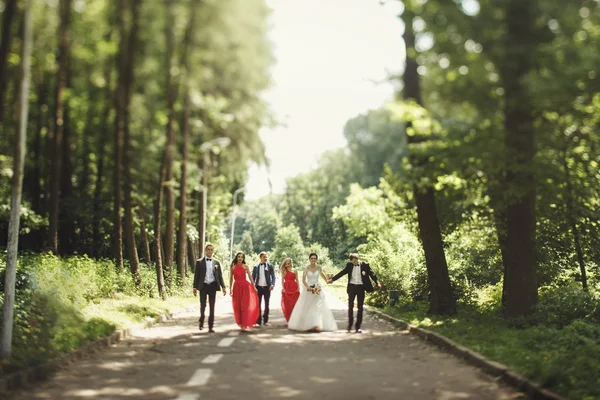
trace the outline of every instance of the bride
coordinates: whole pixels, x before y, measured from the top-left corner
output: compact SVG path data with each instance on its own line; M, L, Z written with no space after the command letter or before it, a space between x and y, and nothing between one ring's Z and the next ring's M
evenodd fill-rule
M303 277L303 284L306 289L301 294L293 310L288 323L288 327L293 330L300 331L337 331L337 326L332 311L327 307L325 295L320 286L319 281L319 275L326 281L328 281L320 266L316 264L318 257L316 253L311 253L309 257L310 263L304 270Z

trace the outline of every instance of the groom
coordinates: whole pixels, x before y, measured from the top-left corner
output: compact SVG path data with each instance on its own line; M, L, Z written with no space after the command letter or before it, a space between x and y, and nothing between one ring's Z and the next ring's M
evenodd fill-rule
M358 254L352 253L349 257L350 261L343 270L329 280L330 284L340 278L344 275L348 275L348 284L347 288L348 298L348 324L347 331L350 332L353 324L353 310L355 297L357 300L357 315L355 329L357 333L361 333L361 327L363 315L363 308L365 292L373 292L374 290L371 278L375 281L379 289L381 289L381 284L367 262L358 260Z
M209 311L208 324L209 332L213 332L216 292L221 288L224 296L226 293L226 288L223 279L220 262L212 258L214 251L214 246L208 243L205 247L205 257L197 260L194 275L193 293L195 297L200 291L200 310L199 329L203 330L204 326L206 302L208 296L209 304Z
M273 266L267 262L267 253L262 251L259 255L260 263L254 266L252 276L256 286L259 298L258 307L259 305L259 316L256 324L261 326L261 305L263 297L265 306L264 313L262 317L262 321L266 327L267 326L269 317L269 304L271 291L273 290L275 283L275 275Z

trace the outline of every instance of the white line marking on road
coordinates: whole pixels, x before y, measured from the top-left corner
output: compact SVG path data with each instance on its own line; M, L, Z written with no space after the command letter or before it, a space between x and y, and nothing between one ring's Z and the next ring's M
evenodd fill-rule
M204 368L200 368L196 370L194 374L187 383L186 386L191 387L202 386L206 385L212 373L211 369Z
M200 397L200 395L198 394L185 393L178 396L176 400L198 400Z
M214 354L206 357L202 362L204 364L214 364L218 363L223 356L223 354Z
M235 330L237 331L230 331L228 335L229 336L233 337L238 336L239 336L240 332L241 331Z
M223 338L217 345L219 347L228 347L234 342L236 338L234 337L225 337L227 338Z

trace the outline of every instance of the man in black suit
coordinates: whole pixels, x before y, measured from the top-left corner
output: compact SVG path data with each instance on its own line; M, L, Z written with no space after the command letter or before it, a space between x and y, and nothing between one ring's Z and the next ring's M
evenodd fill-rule
M216 293L221 287L224 297L227 293L222 274L222 269L219 261L212 258L214 251L214 246L208 243L205 247L205 257L197 260L194 276L193 293L195 297L200 291L200 310L199 329L203 331L205 316L205 312L207 296L209 301L209 313L208 322L209 332L213 332L215 303L216 297Z
M371 279L377 284L378 289L381 289L381 284L367 262L358 260L358 254L352 253L349 257L350 261L343 270L329 280L328 283L332 283L346 274L348 277L348 284L347 288L348 298L348 322L347 331L350 332L353 324L353 309L355 297L357 300L357 315L355 329L357 333L361 333L361 327L363 315L363 308L365 292L373 292L374 288Z

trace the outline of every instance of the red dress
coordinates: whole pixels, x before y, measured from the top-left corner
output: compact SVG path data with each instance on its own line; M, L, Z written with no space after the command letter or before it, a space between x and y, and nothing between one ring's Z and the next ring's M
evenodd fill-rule
M284 288L285 292L282 291L281 303L281 307L286 321L289 321L291 315L295 305L300 295L299 290L299 286L296 277L296 273L286 270L283 283Z
M234 284L232 290L232 303L235 320L238 326L242 328L251 328L256 322L259 316L258 300L258 296L253 286L246 278L246 270L242 264L236 264L232 272L234 280Z

